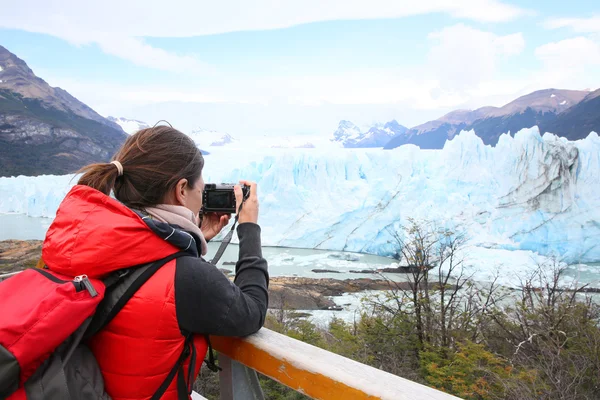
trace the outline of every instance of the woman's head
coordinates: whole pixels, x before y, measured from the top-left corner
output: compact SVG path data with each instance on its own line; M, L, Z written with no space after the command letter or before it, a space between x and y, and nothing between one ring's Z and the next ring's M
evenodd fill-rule
M202 191L204 185L201 174L204 162L201 153L190 138L176 129L166 126L159 126L152 128L144 129L129 137L112 159L123 165L123 175L119 176L119 169L112 163L93 164L82 168L83 174L77 184L90 186L108 195L112 189L117 199L129 207L141 209L165 203L184 205L196 214L200 211L202 203Z

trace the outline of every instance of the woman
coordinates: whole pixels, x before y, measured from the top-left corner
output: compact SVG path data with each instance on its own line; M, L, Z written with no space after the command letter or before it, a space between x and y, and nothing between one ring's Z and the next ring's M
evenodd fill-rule
M258 214L257 188L255 183L240 181L250 186L250 194L239 214L239 256L234 284L214 266L203 259L207 249L206 242L214 237L229 221L229 215L206 214L199 225L204 183L202 177L203 157L190 138L171 127L159 126L139 131L128 139L110 163L86 166L78 182L64 199L43 244L43 259L50 270L72 276L104 277L120 269L149 263L181 251L187 254L165 264L141 287L111 322L91 340L90 346L104 377L106 392L114 399L150 399L162 385L169 385L161 399L182 399L182 387L190 387L198 373L207 350L205 335L244 336L255 332L263 326L268 302L268 279L267 262L262 258ZM193 339L193 347L174 379L169 380L169 374L187 346L186 337ZM241 186L235 186L235 193L238 209L242 198ZM116 199L109 197L112 190Z

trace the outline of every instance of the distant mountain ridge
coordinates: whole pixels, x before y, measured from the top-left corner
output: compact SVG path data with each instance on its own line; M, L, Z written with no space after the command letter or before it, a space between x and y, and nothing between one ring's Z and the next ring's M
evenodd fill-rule
M558 134L570 140L577 140L587 136L589 132L593 131L600 134L600 88L590 93L581 101L557 115L556 119L546 124L541 124L540 129L544 132L550 132Z
M88 163L108 161L125 139L126 135L118 124L103 117L61 88L54 88L35 75L25 62L0 45L0 176L54 174L62 174L74 172Z
M501 134L508 132L513 134L521 129L538 125L544 132L547 130L559 135L564 135L561 131L554 128L553 123L558 120L558 116L575 107L587 97L590 93L586 91L551 89L544 89L520 97L508 103L502 107L484 107L474 110L457 110L449 113L436 120L430 121L412 128L403 134L398 135L385 145L384 149L391 149L406 144L413 144L425 149L441 149L446 141L452 138L462 130L473 130L487 144L495 145ZM574 140L585 137L590 131L583 127L574 130L569 136ZM577 126L577 121L570 121Z
M339 124L337 130L333 133L332 142L340 143L344 148L371 148L382 147L394 137L405 133L409 129L399 124L396 120L389 121L383 125L377 124L373 126L365 132L362 132L360 128L350 121L342 120Z
M131 135L137 132L142 129L145 129L151 127L147 123L142 121L121 117L115 118L117 117L108 116L107 118L108 120L117 124L128 134Z
M209 147L219 147L227 145L237 141L237 140L227 133L210 130L198 128L191 131L188 135L194 141L197 146L202 148Z

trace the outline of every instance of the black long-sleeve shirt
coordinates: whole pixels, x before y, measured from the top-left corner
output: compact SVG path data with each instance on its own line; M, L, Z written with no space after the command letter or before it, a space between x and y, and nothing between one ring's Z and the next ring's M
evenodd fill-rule
M175 295L177 318L181 330L194 333L224 336L246 336L259 330L264 323L268 304L268 287L269 279L267 262L262 256L260 233L260 227L253 223L242 223L236 228L239 239L239 259L236 265L236 275L233 283L215 266L200 258L190 257L182 257L177 260L175 279Z

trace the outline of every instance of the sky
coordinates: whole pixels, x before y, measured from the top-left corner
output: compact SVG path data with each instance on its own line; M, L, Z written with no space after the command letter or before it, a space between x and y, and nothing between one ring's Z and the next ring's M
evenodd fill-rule
M324 0L182 1L129 0L93 2L77 0L0 0L0 44L26 61L36 74L53 86L60 86L102 114L139 119L151 124L164 118L183 131L201 128L227 132L236 137L267 135L331 135L342 118L363 126L395 119L408 128L437 118L454 109L470 109L489 105L500 106L521 95L544 88L593 89L600 87L600 2L596 0L555 1L521 0L369 0Z

